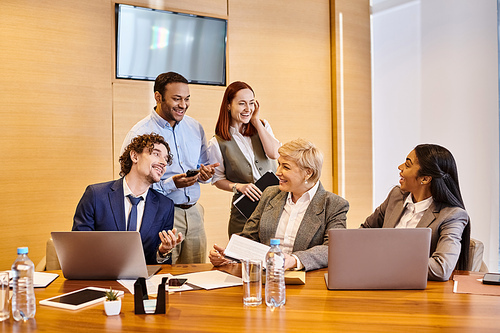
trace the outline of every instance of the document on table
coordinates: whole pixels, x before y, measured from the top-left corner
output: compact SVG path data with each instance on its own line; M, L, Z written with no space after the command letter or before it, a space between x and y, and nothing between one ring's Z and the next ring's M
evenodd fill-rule
M224 255L229 258L238 260L247 259L257 259L262 261L264 269L265 267L265 261L266 255L270 248L270 247L266 245L249 239L235 234L233 234L230 239L229 243L224 251Z
M44 288L46 287L56 279L59 275L59 274L54 273L38 272L34 272L34 279L33 283L35 288ZM12 272L11 270L7 270L9 271L4 271L9 274L9 282L10 280L9 286L11 287L13 286L13 282L12 277L13 277Z
M202 272L190 273L180 275L176 275L176 278L188 278L187 283L192 284L207 290L221 288L236 286L242 285L242 279L240 278L224 272L216 270L206 271Z

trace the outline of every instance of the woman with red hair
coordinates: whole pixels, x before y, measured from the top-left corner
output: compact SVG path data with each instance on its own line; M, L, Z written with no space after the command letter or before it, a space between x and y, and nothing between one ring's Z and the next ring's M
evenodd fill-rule
M218 119L215 130L215 136L210 140L208 152L211 163L221 163L215 170L215 174L212 178L212 184L220 189L234 193L233 201L241 192L253 201L259 200L262 193L253 183L269 170L276 172L276 164L274 160L278 158L278 149L281 144L275 137L270 126L267 121L259 119L259 104L255 98L253 89L245 82L237 81L230 84L226 90L221 105ZM231 212L228 230L229 236L242 231L246 221L245 217L231 204Z

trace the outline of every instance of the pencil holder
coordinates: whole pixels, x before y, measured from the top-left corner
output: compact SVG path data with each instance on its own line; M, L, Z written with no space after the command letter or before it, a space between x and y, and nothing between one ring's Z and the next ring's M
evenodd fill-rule
M134 310L135 314L146 314L145 310L144 301L148 301L148 295L146 286L146 282L145 278L141 277L136 280L134 284ZM166 293L166 283L168 278L164 277L158 287L155 311L151 314L166 314L166 305L168 302L168 296Z

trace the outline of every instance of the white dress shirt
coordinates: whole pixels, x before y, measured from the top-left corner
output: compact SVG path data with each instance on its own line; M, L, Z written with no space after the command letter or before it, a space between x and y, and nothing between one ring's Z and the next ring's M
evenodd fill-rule
M127 195L131 195L135 197L135 196L130 189L126 181L125 177L123 182L124 198L124 202L126 223L126 227L125 230L127 230L127 228L129 221L128 221L132 205ZM137 227L136 231L139 231L142 223L142 220L144 212L146 198L149 190L149 188L142 194L138 196L144 198L138 203L137 208Z
M433 202L433 198L431 197L419 202L415 203L413 201L411 193L407 197L404 204L405 210L399 222L396 226L396 228L415 228L418 224L425 212L430 206Z
M294 244L297 233L307 209L319 186L319 180L310 190L306 192L294 203L292 199L292 193L288 193L287 199L276 231L275 237L284 240L281 244L281 250L287 254L292 254ZM297 265L296 269L302 269L303 266L297 256L293 255L297 261Z

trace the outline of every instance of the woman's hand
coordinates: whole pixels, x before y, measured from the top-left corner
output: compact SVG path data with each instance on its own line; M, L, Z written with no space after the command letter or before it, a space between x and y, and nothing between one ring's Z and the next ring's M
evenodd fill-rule
M296 258L294 256L284 253L285 259L285 270L287 270L291 269L296 268L297 264Z
M258 201L260 198L262 193L260 189L254 184L253 183L243 184L239 184L239 182L236 186L236 189L248 197L253 201Z
M232 262L231 260L225 258L224 255L224 250L226 249L221 247L216 244L214 244L214 249L209 252L209 259L211 263L215 266L219 266L228 264Z
M257 123L260 122L259 115L259 108L260 110L259 104L257 100L255 100L255 108L253 112L251 120L250 120L253 125L256 126Z

